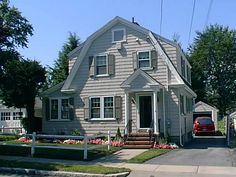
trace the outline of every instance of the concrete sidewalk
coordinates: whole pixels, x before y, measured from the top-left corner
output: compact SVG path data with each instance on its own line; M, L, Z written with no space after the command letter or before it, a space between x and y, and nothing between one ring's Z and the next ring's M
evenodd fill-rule
M193 166L195 165L190 166L186 165L187 166L179 165L169 165L147 164L135 164L127 163L127 159L128 160L137 155L147 150L126 149L117 152L109 156L104 157L93 161L87 161L65 160L56 159L36 158L27 157L13 156L4 156L0 155L0 159L11 160L26 161L30 162L51 163L58 163L76 165L100 165L112 167L123 167L131 169L134 172L129 175L131 176L136 173L136 174L149 173L159 174L163 173L174 174L189 174L189 176L194 175L213 175L232 176L236 176L236 167L231 167L209 166Z

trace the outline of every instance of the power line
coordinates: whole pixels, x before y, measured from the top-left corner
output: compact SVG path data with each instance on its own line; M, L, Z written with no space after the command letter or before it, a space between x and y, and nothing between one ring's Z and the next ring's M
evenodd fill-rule
M163 0L161 0L161 7L160 12L161 12L160 25L160 36L162 32L162 23L163 9Z
M196 0L194 0L193 8L192 12L191 21L190 27L188 40L188 44L189 44L191 35L192 27L194 15L195 9Z
M205 23L205 28L207 26L210 14L212 8L213 0L210 0L210 1L208 9Z

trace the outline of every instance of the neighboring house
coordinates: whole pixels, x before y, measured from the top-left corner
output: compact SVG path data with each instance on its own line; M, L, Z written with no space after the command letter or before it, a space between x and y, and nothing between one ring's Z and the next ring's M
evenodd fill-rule
M191 67L179 45L152 32L151 31L120 17L116 17L86 39L87 40L69 54L69 75L65 81L49 89L42 93L44 99L43 106L44 110L43 129L43 133L70 133L75 129L79 129L81 133L94 134L110 130L114 136L118 127L126 134L130 132L146 131L152 129L156 135L162 134L171 137L172 141L183 143L191 138L193 121L193 99L196 95L191 88Z
M20 127L23 127L21 123L20 118L28 117L27 116L27 112L25 108L19 108L9 107L5 106L1 100L0 101L0 125L1 131L3 127L4 128L4 132L7 133L16 132L19 130L22 130L22 133L26 133L25 132L24 128L20 129ZM36 97L35 100L35 117L40 118L42 118L42 101L38 98L40 97ZM42 124L41 123L37 118L37 123L38 123ZM37 126L40 128L41 128L41 126ZM13 129L10 129L11 128Z
M211 117L214 122L215 126L215 130L218 130L218 114L219 110L216 108L205 103L201 101L199 101L199 102L195 104L194 109L194 114L193 118L195 119L197 117L205 117L203 116Z
M6 133L22 131L23 134L25 129L21 128L22 126L20 119L20 117L25 117L26 115L26 109L24 108L18 109L20 108L14 108L12 107L8 108L7 106L3 105L2 101L0 99L0 124L1 132ZM4 129L4 130L2 129L3 127ZM8 129L11 128L13 129Z

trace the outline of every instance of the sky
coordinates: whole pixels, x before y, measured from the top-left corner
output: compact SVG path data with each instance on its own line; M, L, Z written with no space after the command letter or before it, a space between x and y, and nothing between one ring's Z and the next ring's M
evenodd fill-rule
M131 21L133 17L142 26L168 39L172 39L175 34L179 37L179 42L181 43L183 50L187 51L188 46L193 42L196 35L196 31L202 32L206 27L206 25L217 24L227 26L231 29L236 29L236 0L195 0L195 6L194 5L194 0L163 0L161 17L161 0L10 0L11 6L15 6L29 22L33 25L34 31L34 35L29 38L28 48L18 48L19 52L26 58L37 60L44 66L53 66L54 61L58 58L58 53L66 42L70 32L75 32L80 38L82 43L89 36L116 16L119 16ZM192 23L192 29L191 26L193 7L195 7Z

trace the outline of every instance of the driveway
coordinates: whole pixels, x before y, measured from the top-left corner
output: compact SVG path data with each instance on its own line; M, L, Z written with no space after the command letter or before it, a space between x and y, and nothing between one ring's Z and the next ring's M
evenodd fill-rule
M236 166L236 159L233 157L236 156L236 151L228 148L226 146L226 142L224 137L203 137L199 138L194 138L194 140L184 148L182 149L177 149L156 158L150 160L145 163L148 164L170 165L183 165L204 166L224 166L229 167Z

